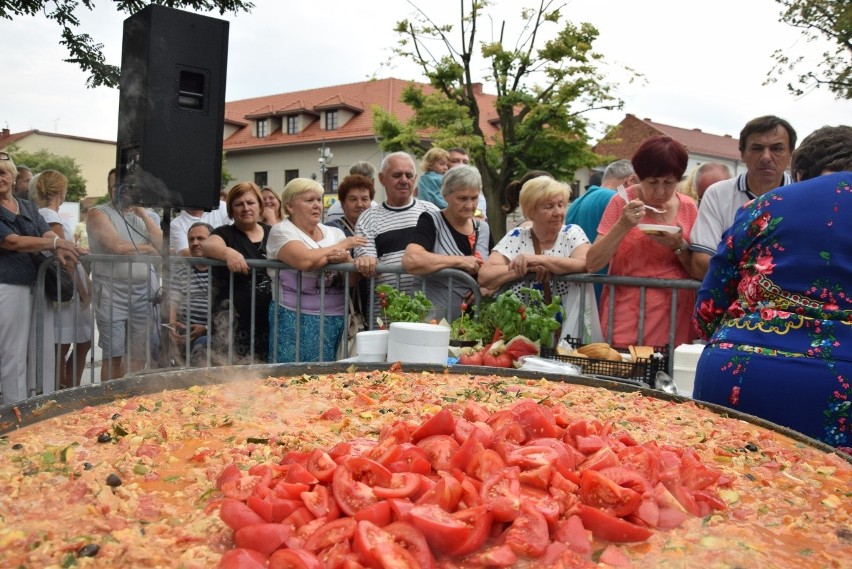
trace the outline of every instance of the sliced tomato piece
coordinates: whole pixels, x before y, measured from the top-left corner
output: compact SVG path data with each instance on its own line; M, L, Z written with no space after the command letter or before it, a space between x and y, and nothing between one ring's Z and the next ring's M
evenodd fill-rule
M306 465L308 472L321 482L331 482L334 471L337 467L337 463L326 453L319 449L315 449L308 457Z
M324 569L321 561L311 552L301 549L280 549L272 554L269 559L268 569Z
M427 541L437 553L451 554L455 551L471 537L472 529L464 520L458 519L435 504L420 504L412 507L409 513L412 524L423 533ZM483 514L488 514L486 509Z
M341 518L327 522L309 536L305 542L304 549L314 552L334 545L339 542L351 540L354 536L358 522L352 518Z
M462 488L461 484L457 479L450 475L445 475L440 478L436 484L419 498L416 502L418 504L435 504L442 508L444 511L451 512L455 510L462 494Z
M319 481L315 476L308 471L307 468L300 463L292 463L285 476L285 481L292 483L301 483L311 485L315 484Z
M394 498L405 498L410 496L418 490L420 485L420 475L412 473L406 472L404 473L392 473L388 485L377 485L373 487L373 491L376 496L381 499Z
M278 523L266 523L242 527L235 532L234 539L235 544L238 548L242 548L254 550L268 556L273 552L281 547L292 534L292 529L288 526Z
M460 445L452 436L446 435L435 435L423 439L418 442L417 446L427 453L430 464L435 471L447 471L451 469L451 459L455 452L459 449Z
M703 464L695 453L691 451L685 451L682 457L681 468L681 480L683 485L687 488L694 491L699 490L703 490L718 480L721 475L720 471L709 467Z
M243 502L235 499L225 498L222 502L220 509L220 517L225 524L235 531L247 526L268 523L264 519Z
M467 420L472 422L483 421L487 421L489 417L488 411L479 403L472 399L468 399L463 410L462 415Z
M392 510L390 501L382 500L357 512L354 517L355 521L367 520L375 524L380 527L383 527L392 521Z
M519 514L510 526L506 534L506 544L518 555L526 557L537 558L543 555L550 542L548 524L543 514L530 502L524 500L521 505Z
M619 465L618 458L612 449L607 446L605 446L593 454L589 455L584 461L579 464L578 470L583 471L589 469L594 470L598 470Z
M411 523L396 521L384 527L384 531L390 535L395 543L409 552L417 561L421 569L432 569L436 563L428 544L425 535Z
M483 503L491 509L495 521L511 521L517 518L520 510L520 482L519 477L520 471L518 467L508 467L496 472L483 481L480 493Z
M484 449L474 455L471 459L465 472L479 481L483 481L493 474L502 470L505 466L505 462L497 452L491 449Z
M465 563L473 566L492 567L506 567L513 566L518 560L517 556L509 546L505 544L489 548L483 551L469 556L464 559Z
M409 472L417 474L426 475L431 474L432 468L429 458L425 451L417 446L409 445L399 445L403 449L402 454L397 461L388 465L388 470L392 472Z
M455 520L463 522L469 529L469 535L464 541L457 543L446 552L451 556L456 557L462 557L470 554L480 549L488 539L493 519L489 509L485 504L475 507L457 511L452 516Z
M242 477L242 473L235 463L230 463L221 471L216 480L215 485L217 489L221 490L223 484L228 481L237 480Z
M298 530L315 519L308 509L303 506L293 512L280 523L291 526L294 530Z
M361 510L373 505L379 501L370 486L354 479L352 470L346 466L341 466L336 469L333 476L332 489L334 497L340 509L349 516L353 516ZM349 459L346 464L348 465L352 459Z
M507 458L507 464L510 466L517 465L523 470L532 469L544 466L551 466L556 464L559 459L559 453L553 448L548 446L526 445L511 452Z
M363 456L376 462L384 466L391 464L399 460L403 452L401 445L396 442L393 438L388 438L372 449L368 450Z
M521 484L541 489L547 489L553 472L553 466L549 464L536 468L520 472L520 480Z
M439 435L452 435L455 428L455 419L452 414L448 409L444 408L421 424L419 428L412 433L411 438L414 444L428 437Z
M651 446L647 445L640 445L626 448L618 452L618 457L622 466L634 470L643 476L653 488L659 480L660 463L659 452L655 445Z
M302 493L301 498L305 506L315 518L325 517L329 520L335 519L340 516L340 511L337 502L327 487L317 483L312 491Z
M366 564L371 567L383 567L374 552L379 544L389 544L394 542L392 536L376 525L371 522L366 520L358 521L354 537L353 546L354 551L358 553Z
M300 500L301 493L310 490L310 486L308 484L300 483L292 483L285 480L279 480L273 488L273 492L277 497L298 500Z
M267 522L280 522L299 508L305 506L303 501L276 497L275 494L262 498L251 496L247 499L246 504Z
M575 552L585 555L591 554L592 550L591 532L584 527L581 519L576 515L572 515L565 520L555 533L554 537L557 541L566 543Z
M545 438L561 436L562 430L556 424L552 413L548 408L532 401L526 400L516 404L510 409L516 418L517 422L521 425L530 439L546 437Z
M257 551L249 549L236 548L228 551L222 555L221 559L218 566L221 569L266 569L267 565L267 556Z
M620 486L630 489L642 495L653 492L653 485L642 475L638 472L621 466L603 468L597 472Z
M410 552L401 546L393 542L381 542L373 548L372 553L377 563L379 568L398 569L418 569L420 565Z
M585 528L591 530L595 538L616 543L641 542L647 540L653 533L650 529L634 524L608 514L599 509L581 504L579 514Z
M596 452L606 446L608 446L605 440L601 437L597 435L591 435L587 436L576 436L576 448L584 454L588 455Z
M629 557L619 548L614 545L608 545L603 551L599 559L600 562L613 567L630 567L632 563Z
M631 489L622 487L595 470L586 470L581 473L580 484L580 495L585 504L604 511L614 516L621 517L628 515L637 509L641 501L641 495Z
M332 545L315 553L322 563L325 568L340 568L344 566L348 558L355 556L352 552L351 540L342 540Z

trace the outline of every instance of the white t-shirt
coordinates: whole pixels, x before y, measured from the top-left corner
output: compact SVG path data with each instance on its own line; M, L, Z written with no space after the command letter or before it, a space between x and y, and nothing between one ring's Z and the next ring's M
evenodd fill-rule
M178 255L183 249L188 249L188 230L195 222L204 222L210 224L214 229L220 226L230 224L231 220L227 216L227 204L221 200L219 209L208 212L203 212L200 217L193 216L184 210L170 222L170 246Z
M58 212L48 208L39 208L39 212L48 225L58 223L63 227L64 239L73 241L73 231L69 221L61 217Z

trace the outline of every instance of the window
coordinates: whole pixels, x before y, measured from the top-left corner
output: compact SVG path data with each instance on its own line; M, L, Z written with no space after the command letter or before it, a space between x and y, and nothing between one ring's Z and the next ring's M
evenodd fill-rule
M328 167L325 173L324 186L325 193L330 194L336 194L338 189L338 167Z
M285 170L285 185L294 179L299 177L299 170L297 169L291 169L289 170Z
M268 179L267 172L254 172L254 183L261 188L268 185Z
M326 111L326 120L325 129L330 131L331 130L336 130L338 127L338 116L337 111Z
M286 117L286 132L290 135L297 134L298 132L297 116L291 115Z
M257 138L263 138L267 136L267 119L257 120Z

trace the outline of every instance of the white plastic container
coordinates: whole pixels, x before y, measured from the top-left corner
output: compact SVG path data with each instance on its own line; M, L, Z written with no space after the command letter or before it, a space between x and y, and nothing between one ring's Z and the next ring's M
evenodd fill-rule
M673 372L673 379L680 395L692 397L694 388L695 375L698 361L705 345L697 344L683 344L674 349Z
M355 338L355 350L358 357L358 361L365 362L385 362L387 358L389 330L358 331Z
M401 323L391 323L389 330L387 361L392 362L398 361L412 363L446 364L448 355L450 330L447 326L428 324L399 322Z

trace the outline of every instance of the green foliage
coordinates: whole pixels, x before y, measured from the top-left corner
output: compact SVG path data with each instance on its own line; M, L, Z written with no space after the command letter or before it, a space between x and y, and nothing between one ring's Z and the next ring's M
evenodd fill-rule
M422 291L416 291L413 296L409 296L406 292L398 290L388 285L377 285L376 290L381 308L381 319L383 325L388 325L393 322L423 322L432 307L432 303L427 298Z
M543 0L538 8L521 10L521 21L526 25L517 39L504 40L502 27L488 18L486 11L490 3L484 0L462 3L462 15L457 25L438 24L419 7L415 19L398 22L395 28L400 38L394 54L412 60L420 67L434 91L426 93L412 86L404 92L403 100L415 110L415 115L408 125L438 146L465 146L482 174L492 233L497 240L505 233L505 220L501 210L504 189L510 181L531 169L545 169L561 179L570 178L577 169L601 163L589 148L589 111L597 109L619 109L623 103L612 94L613 86L606 82L606 70L601 56L591 49L599 31L588 22L578 25L565 21L554 0ZM484 67L489 70L485 78L490 92L496 92L496 119L501 133L491 140L480 128L480 116L493 114L490 109L480 109L475 95L480 86L475 85L473 74ZM477 37L479 20L486 23L486 29L499 29L499 34L485 42ZM555 36L548 31L561 25ZM542 43L541 37L554 36Z
M524 287L519 290L520 296L511 290L500 294L493 302L483 305L480 312L480 321L493 330L499 330L506 340L522 335L534 342L538 340L544 348L555 346L555 334L561 327L561 322L565 315L558 296L553 297L550 304L545 304L543 295L540 290Z
M68 178L68 189L66 201L77 202L83 199L86 195L86 184L75 158L55 154L45 149L41 149L35 152L28 152L20 149L14 144L9 146L7 150L16 165L27 165L34 175L45 170L57 170Z
M230 174L230 173L227 169L227 152L223 151L222 156L221 182L222 187L227 187L230 183L236 179L236 177Z
M474 307L469 311L463 311L460 317L452 322L450 337L453 340L466 341L485 341L490 340L493 335L494 330L476 317L479 307Z
M61 38L60 43L68 49L69 57L63 61L78 65L84 72L88 73L87 86L91 88L100 86L117 87L119 83L120 71L118 67L107 63L102 53L103 44L97 42L88 34L78 32L80 21L75 12L81 7L91 11L95 6L95 0L0 0L0 17L11 20L22 17L35 16L41 13L49 19L55 21L61 29ZM118 11L131 15L151 4L157 4L175 8L196 11L218 11L219 15L229 12L249 11L254 7L252 3L239 0L113 0L113 4Z
M823 52L821 61L806 61L804 56L790 56L787 49L778 49L773 54L776 63L769 72L764 84L775 83L780 75L797 69L801 70L795 80L787 84L787 90L798 97L815 88L825 87L835 94L837 99L852 99L852 4L847 0L775 0L784 7L779 20L801 30L806 41L811 42L821 38L829 41L830 47Z

